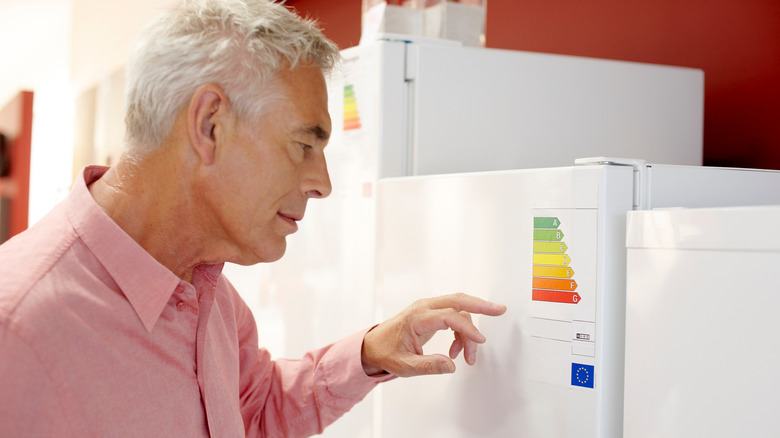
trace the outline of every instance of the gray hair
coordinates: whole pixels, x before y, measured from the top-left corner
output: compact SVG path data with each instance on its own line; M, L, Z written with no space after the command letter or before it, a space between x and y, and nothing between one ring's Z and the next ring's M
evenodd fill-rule
M299 63L314 63L325 74L329 73L340 59L337 46L326 38L311 19L302 19L280 4L265 0L187 0L177 7L162 14L143 29L128 60L126 71L127 79L125 112L126 142L130 152L144 153L160 145L170 133L177 115L188 103L195 90L205 83L217 83L223 88L240 118L256 119L261 116L265 99L269 94L266 86L282 68L294 69Z

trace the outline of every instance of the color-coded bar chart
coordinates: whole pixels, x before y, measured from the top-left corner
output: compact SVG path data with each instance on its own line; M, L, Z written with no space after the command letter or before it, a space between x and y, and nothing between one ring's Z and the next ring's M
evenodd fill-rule
M570 267L571 259L567 253L569 248L563 240L564 234L560 227L561 223L558 217L534 217L533 248L533 261L532 300L559 303L578 304L581 298L576 291L578 284L573 278L574 270Z
M344 120L343 127L344 131L361 129L361 123L358 110L357 102L354 91L354 88L352 84L344 86Z

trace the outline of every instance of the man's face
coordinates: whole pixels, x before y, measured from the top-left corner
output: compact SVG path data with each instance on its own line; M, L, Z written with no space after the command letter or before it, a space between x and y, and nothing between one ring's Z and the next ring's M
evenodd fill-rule
M276 261L283 255L286 248L286 236L297 231L297 224L303 217L308 199L327 197L332 189L323 152L332 128L327 108L327 91L323 75L318 68L310 65L302 65L291 71L282 70L272 84L275 97L259 121L239 121L234 129L226 128L226 143L216 150L220 161L219 181L215 182L218 225L224 233L227 246L224 251L228 261L243 264Z

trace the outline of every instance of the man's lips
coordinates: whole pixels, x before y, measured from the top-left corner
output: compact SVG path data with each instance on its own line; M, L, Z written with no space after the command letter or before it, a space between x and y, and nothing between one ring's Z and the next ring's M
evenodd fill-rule
M285 221L297 228L297 222L301 220L302 219L302 215L291 213L287 213L279 212L278 215L280 217Z

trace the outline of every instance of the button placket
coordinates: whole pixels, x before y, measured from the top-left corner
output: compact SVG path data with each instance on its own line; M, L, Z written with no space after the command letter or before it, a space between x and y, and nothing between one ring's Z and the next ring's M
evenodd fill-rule
M176 288L175 292L175 296L178 300L175 305L177 312L183 312L193 306L187 302L193 300L188 300L188 296L189 288L180 284Z

